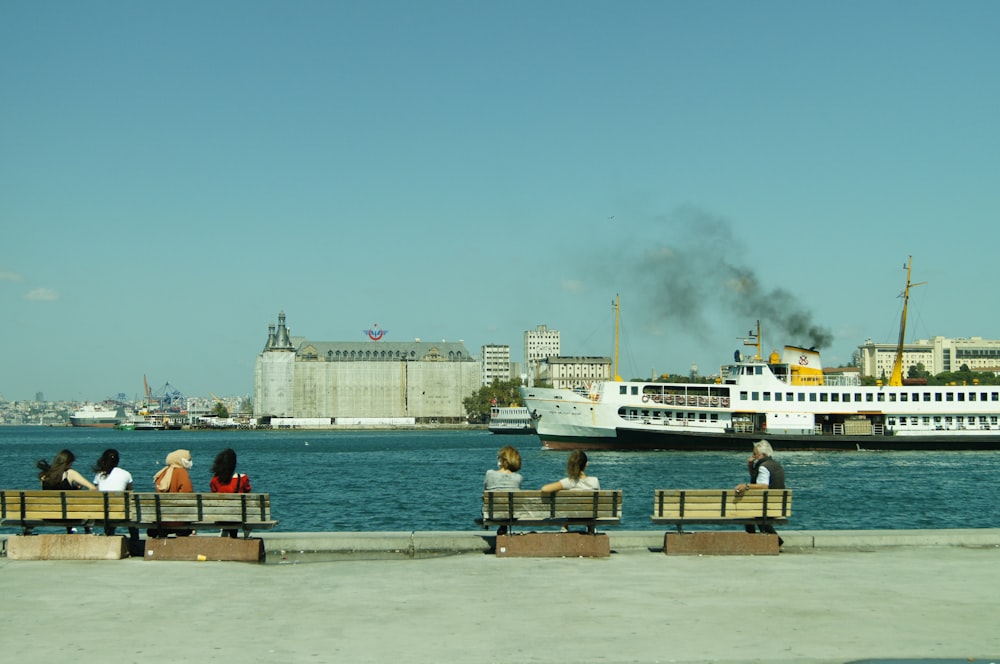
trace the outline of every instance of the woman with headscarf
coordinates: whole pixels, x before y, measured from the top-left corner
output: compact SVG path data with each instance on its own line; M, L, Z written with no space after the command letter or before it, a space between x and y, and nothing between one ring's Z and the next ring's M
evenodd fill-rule
M166 466L156 473L154 477L155 488L157 493L177 493L194 492L193 485L188 472L193 464L190 451L181 449L171 452L166 458ZM162 529L147 529L148 537L161 538L173 534L179 536L190 536L194 531L188 528L179 529L175 527L185 525L180 523L161 523Z
M188 472L193 465L190 450L179 449L172 452L166 457L166 465L154 477L156 492L161 493L194 492L193 485Z

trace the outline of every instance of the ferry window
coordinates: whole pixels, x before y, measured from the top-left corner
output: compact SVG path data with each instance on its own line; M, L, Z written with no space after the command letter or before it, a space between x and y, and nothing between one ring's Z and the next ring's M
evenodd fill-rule
M991 399L992 401L996 401L1000 400L1000 393L996 392L992 392L994 393L991 393Z
M965 394L961 392L957 394L957 399L960 403L965 401Z
M809 396L809 400L810 402L814 402L818 399L816 399L816 394L814 393L810 393Z
M908 401L908 394L906 393L901 393L900 396L900 402L904 402Z
M631 389L631 394L633 395L637 395L638 393L638 386L632 386Z
M899 421L899 425L902 426L906 426L907 422L907 421L906 417L901 417Z
M703 422L707 421L707 414L705 413L700 413L699 415L699 419L702 423Z
M897 398L896 399L897 396L895 392L889 394L889 401L892 402L896 402Z
M940 417L942 416L935 416L934 415L933 420L936 423L940 423L942 418Z
M710 416L710 421L713 422L717 422L718 420L718 413L711 413Z
M924 395L923 399L925 402L929 402L932 400L931 397L931 393L924 393Z
M986 416L980 416L979 419L980 425L986 426L985 425L987 424L987 420Z
M969 396L969 401L976 401L976 393L970 393Z
M980 401L988 401L988 397L987 393L983 392L984 393L980 393Z
M885 400L885 393L880 391L877 395L877 401L880 402L884 402Z
M845 402L850 402L852 396L848 393L844 393L842 396L842 400Z
M911 417L910 420L910 424L914 426L916 426L918 422L918 419L915 417Z
M751 400L753 401L757 401L761 398L760 397L758 392L755 391L751 393Z
M827 402L828 400L829 395L825 393L821 393L820 396L820 401L823 402Z
M861 393L854 393L854 401L856 402L860 402L862 401L862 397Z
M805 394L800 392L798 395L798 401L803 402L805 401Z
M786 401L790 402L794 400L794 394L790 392L785 394Z
M782 401L782 393L779 392L774 394L775 401Z
M835 402L839 402L841 396L837 393L832 393L830 396L831 401Z
M866 393L866 399L864 399L868 402L873 402L874 398L873 394L869 392L870 393Z
M762 375L762 368L761 366L758 366L754 367L756 376L757 375Z
M945 419L945 424L949 426L952 424L953 418L950 416L946 416Z
M939 393L935 393L935 401L937 402L941 402L942 400L942 394L938 392Z
M950 402L954 401L954 393L949 392L945 394L945 401Z
M925 415L922 419L924 425L929 425L930 423L930 417L926 416Z
M997 416L990 416L990 422L991 426L996 425L997 425L998 421L998 420Z
M895 426L896 422L895 418L889 418L888 420L888 424L891 426Z
M627 386L623 385L622 384L619 388L620 392L620 395L626 395L627 393Z
M763 395L763 401L770 401L771 399L771 393L769 392L764 392Z
M748 395L747 391L741 391L740 394L740 399L744 401L748 399Z

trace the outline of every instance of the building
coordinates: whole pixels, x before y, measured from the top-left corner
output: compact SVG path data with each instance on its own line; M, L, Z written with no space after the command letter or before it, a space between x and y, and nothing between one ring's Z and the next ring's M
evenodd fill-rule
M266 344L256 360L254 379L254 415L259 418L293 418L315 424L367 424L456 423L467 421L462 401L479 389L481 378L480 363L468 353L463 342L411 342L363 341L357 342L317 341L291 336L282 311L277 326L270 324Z
M506 382L511 380L510 345L503 345L488 344L481 347L482 385L487 387L497 380Z
M586 389L594 382L612 379L611 359L607 357L566 357L561 356L544 358L538 362L538 380L548 382L555 388L580 389Z
M524 361L526 365L528 384L533 385L538 378L539 366L539 361L560 355L561 344L559 331L550 330L544 325L538 325L535 330L524 331Z
M995 371L1000 364L1000 340L983 339L982 337L950 338L936 336L928 340L919 340L903 346L902 367L902 377L907 377L910 367L920 364L932 375L958 371L964 366L973 371ZM868 339L857 351L858 364L864 377L887 378L891 375L898 345L894 343L877 344Z

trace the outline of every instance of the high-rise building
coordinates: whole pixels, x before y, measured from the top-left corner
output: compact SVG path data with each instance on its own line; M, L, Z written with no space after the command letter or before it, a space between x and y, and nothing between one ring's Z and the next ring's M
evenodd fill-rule
M549 330L546 325L538 325L535 330L529 330L524 332L524 359L528 376L528 385L534 385L538 377L538 364L541 360L560 355L561 348L560 333L556 330Z
M511 379L510 345L487 344L481 347L482 383L485 387L492 384L496 380L507 381Z

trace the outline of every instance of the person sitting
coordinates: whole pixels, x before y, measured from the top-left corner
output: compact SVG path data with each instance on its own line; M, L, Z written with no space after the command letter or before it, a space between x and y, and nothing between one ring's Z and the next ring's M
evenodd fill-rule
M191 454L188 450L181 449L171 452L166 458L166 465L154 475L155 488L157 493L188 493L194 491L189 472L193 465ZM189 529L173 528L176 524L164 523L162 529L148 529L147 533L150 537L159 538L165 537L172 533L178 536L190 536L194 531Z
M567 461L567 477L555 482L544 485L540 490L544 492L554 492L562 490L580 490L595 491L600 490L600 484L597 477L587 475L585 471L588 461L587 455L583 451L577 450L571 453Z
M503 490L520 490L523 476L518 472L521 467L521 458L518 450L511 446L505 446L497 452L497 469L487 469L484 481L484 491Z
M248 493L252 490L248 475L236 473L237 456L234 450L227 448L222 451L215 457L212 468L213 477L210 482L210 492L225 493ZM221 534L235 539L238 535L238 531L234 529L224 529Z
M96 486L84 478L79 472L71 467L76 457L69 449L63 449L56 454L51 463L43 459L36 462L36 467L41 471L38 476L43 490L76 490L80 489L95 490ZM66 533L71 534L77 530L72 526L66 526ZM90 525L84 525L84 529L87 534L91 533Z
M99 491L112 492L131 491L133 487L133 479L131 474L119 466L120 458L119 452L115 449L106 449L93 467L95 474L93 482ZM134 527L129 527L130 540L129 545L130 554L135 555L140 548L139 531ZM115 526L105 526L104 531L106 536L114 536L116 531Z

